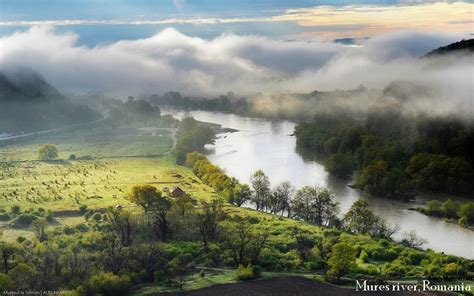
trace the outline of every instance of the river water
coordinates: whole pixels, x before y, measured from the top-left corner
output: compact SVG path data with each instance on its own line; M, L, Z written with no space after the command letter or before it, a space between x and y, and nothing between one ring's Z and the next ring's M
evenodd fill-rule
M211 161L225 170L227 174L236 178L245 183L249 183L249 176L258 169L262 170L268 175L273 186L288 179L297 188L307 185L318 185L326 187L333 191L342 211L346 212L353 202L360 198L367 200L375 214L385 218L388 223L392 225L398 224L401 230L395 235L395 239L399 239L405 231L415 230L417 235L427 240L423 248L430 248L438 252L474 259L474 232L438 218L429 217L408 209L414 207L425 204L429 196L418 196L415 201L407 203L381 198L366 196L358 190L348 187L348 182L331 176L325 169L323 165L315 161L304 160L302 156L295 151L296 145L296 139L292 135L296 123L287 120L275 121L246 117L233 114L202 111L186 112L197 120L219 124L226 128L238 129L238 132L219 134L215 144L211 146L212 152L207 156ZM165 110L162 112L170 114L181 119L186 113L180 111Z

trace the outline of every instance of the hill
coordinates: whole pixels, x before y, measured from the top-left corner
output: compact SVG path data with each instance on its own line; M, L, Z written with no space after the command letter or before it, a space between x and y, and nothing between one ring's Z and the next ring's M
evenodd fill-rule
M25 69L0 72L0 134L15 134L25 132L37 131L90 121L100 118L100 114L85 106L73 103L65 97L55 88L51 85L39 74L31 70Z
M472 53L474 50L474 39L469 39L467 40L463 40L435 49L425 55L425 57L430 57L448 54L455 53L463 52L467 52Z

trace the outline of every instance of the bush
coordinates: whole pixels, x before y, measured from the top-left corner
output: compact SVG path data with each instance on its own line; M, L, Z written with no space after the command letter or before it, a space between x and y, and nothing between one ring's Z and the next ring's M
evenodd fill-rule
M360 254L359 258L363 261L361 262L367 263L369 258L367 257L369 257L366 251L363 250Z
M237 279L240 280L244 281L245 280L251 280L257 278L253 276L259 275L258 276L260 276L260 273L259 268L257 272L258 273L254 273L254 269L250 263L247 267L242 266L244 265L239 265L237 272Z
M0 216L0 221L9 221L11 218L9 214L5 213L1 213Z
M154 282L156 283L160 283L164 282L166 278L165 273L161 270L154 272Z
M101 294L105 296L110 296L127 295L130 287L131 280L128 275L124 275L120 276L110 272L103 272L96 275L92 276L89 282L88 286L88 290L94 292L90 294Z
M13 205L11 208L11 213L14 215L18 215L21 211L21 210L20 206L16 205Z
M102 215L99 213L95 213L92 217L92 219L96 221L100 221L102 219Z
M32 222L38 219L38 217L34 215L30 214L22 214L18 216L16 220L16 224L22 226L29 226L33 223Z
M87 205L81 205L79 208L79 212L83 215L87 212Z
M50 210L49 210L46 212L45 219L47 222L53 222L54 220L54 212Z

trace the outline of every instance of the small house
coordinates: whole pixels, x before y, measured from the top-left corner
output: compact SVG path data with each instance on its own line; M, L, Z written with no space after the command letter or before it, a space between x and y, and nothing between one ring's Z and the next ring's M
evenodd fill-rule
M170 196L173 197L181 197L186 195L186 194L180 187L176 186L177 187L173 187L170 192Z

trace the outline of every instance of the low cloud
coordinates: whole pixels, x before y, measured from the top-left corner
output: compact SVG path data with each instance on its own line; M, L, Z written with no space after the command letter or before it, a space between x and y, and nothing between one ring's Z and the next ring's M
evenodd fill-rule
M285 41L256 36L223 35L211 40L186 36L171 28L164 30L149 38L136 40L125 40L102 46L90 47L76 45L79 36L71 33L56 33L54 27L36 26L26 31L18 32L0 39L0 68L27 67L39 72L51 83L64 92L75 92L100 91L110 95L124 96L136 94L159 93L176 90L189 95L212 96L230 91L242 95L250 96L277 93L304 93L316 90L351 89L363 84L369 88L382 89L393 80L405 80L431 87L437 95L435 102L449 102L454 105L462 103L472 105L473 100L472 79L473 56L438 59L436 63L429 59L420 59L422 55L434 48L468 37L462 34L403 31L380 35L364 41L359 46L347 45L314 39L309 41Z

